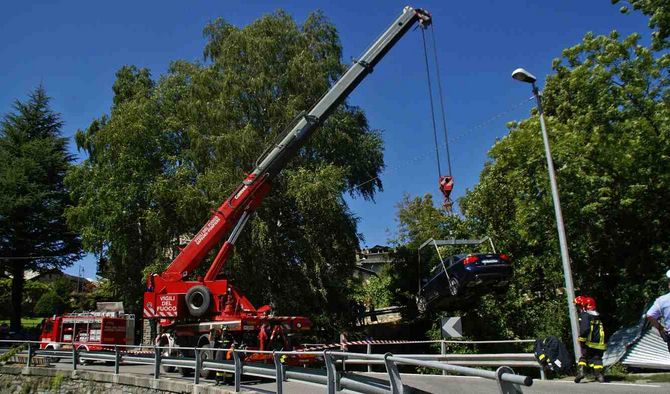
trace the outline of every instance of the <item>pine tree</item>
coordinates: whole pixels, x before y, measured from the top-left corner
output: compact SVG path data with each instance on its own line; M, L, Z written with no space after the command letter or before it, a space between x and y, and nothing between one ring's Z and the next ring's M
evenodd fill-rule
M63 182L65 175L73 160L67 149L67 140L61 136L62 119L50 109L48 97L43 87L39 86L25 102L15 101L12 112L5 115L0 124L0 267L12 276L11 317L10 329L17 332L21 327L22 304L25 271L66 267L80 257L81 246L78 236L68 229L63 214L65 207L70 205L69 194Z

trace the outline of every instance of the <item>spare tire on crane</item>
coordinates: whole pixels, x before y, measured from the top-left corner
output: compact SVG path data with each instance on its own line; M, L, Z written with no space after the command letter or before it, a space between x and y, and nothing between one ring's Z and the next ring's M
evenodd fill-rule
M200 317L204 315L208 310L211 304L211 292L206 286L198 285L193 287L188 290L185 296L185 302L191 316L196 317Z

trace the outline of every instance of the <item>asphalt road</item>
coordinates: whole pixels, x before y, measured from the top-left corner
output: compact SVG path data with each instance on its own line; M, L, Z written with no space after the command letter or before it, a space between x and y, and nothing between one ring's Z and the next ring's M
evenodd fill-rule
M630 383L612 382L601 384L587 380L585 383L576 384L569 380L558 380L544 381L536 379L531 387L522 387L523 393L606 393L610 394L627 393L670 393L670 383L634 384ZM495 381L474 377L401 374L402 380L404 384L423 392L434 393L464 393L479 394L500 393ZM276 393L276 382L250 377L243 379L242 384L243 392ZM325 392L325 387L301 382L290 381L283 383L283 389L285 393L308 394L319 392ZM143 365L121 364L119 373L149 376L153 375L153 367L149 365ZM101 364L78 366L78 370L90 370L113 373L114 367ZM185 378L176 373L165 373L161 371L161 378L193 382L192 378ZM72 370L71 364L65 361L54 364L57 369ZM200 385L215 385L212 380L200 379ZM370 376L384 378L386 374L380 373L365 374ZM222 386L223 389L233 390L233 386Z

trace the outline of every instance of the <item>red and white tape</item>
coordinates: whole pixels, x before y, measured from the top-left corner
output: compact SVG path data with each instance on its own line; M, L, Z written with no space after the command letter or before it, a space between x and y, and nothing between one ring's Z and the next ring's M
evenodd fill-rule
M427 341L405 340L361 340L359 341L349 341L338 343L329 344L325 344L318 346L314 346L307 348L300 349L299 351L313 351L330 349L335 348L339 348L343 346L370 345L398 344L412 344L431 343L435 341Z

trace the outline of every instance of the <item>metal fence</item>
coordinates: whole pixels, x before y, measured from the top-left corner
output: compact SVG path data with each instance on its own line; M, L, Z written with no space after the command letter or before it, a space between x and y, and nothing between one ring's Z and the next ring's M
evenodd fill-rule
M398 368L399 364L436 369L448 373L479 377L492 380L499 388L502 393L522 393L521 386L531 386L533 382L531 377L515 374L509 366L498 367L495 371L474 368L429 360L424 357L429 355L405 355L356 353L326 350L320 352L266 351L235 349L232 353L232 360L215 361L202 354L215 350L210 347L202 348L179 348L183 354L193 354L193 357L176 357L164 355L175 348L116 345L101 345L111 350L103 351L90 351L71 343L61 343L72 348L67 350L41 349L40 342L30 341L0 341L6 345L24 347L15 355L22 357L27 366L33 365L36 358L52 361L69 360L73 370L86 363L97 361L106 362L114 365L114 374L119 374L120 364L140 364L153 366L153 378L160 379L162 367L182 368L193 372L193 384L199 385L202 371L226 372L234 375L234 390L240 393L242 375L253 376L276 380L276 393L283 393L283 383L287 381L296 381L323 385L329 394L345 389L365 393L403 393L409 390L403 383ZM344 362L363 364L384 364L386 371L387 379L381 379L362 374L343 371ZM286 366L282 361L283 355L307 355L318 356L323 362L323 368ZM271 357L272 363L253 363L244 361L246 354L267 354ZM3 349L4 354L12 349Z
M455 353L447 354L448 345L474 345L530 344L536 341L531 339L520 339L518 340L488 340L478 341L456 340L435 340L413 341L364 341L348 343L346 347L365 346L365 354L373 354L373 347L380 346L390 347L388 346L411 344L440 344L440 354L425 353L419 354L396 354L396 356L427 361L435 361L446 362L453 365L467 366L490 367L506 366L538 369L542 380L546 378L543 367L536 360L534 353L530 352L481 353ZM343 370L348 365L366 364L368 372L372 372L373 365L384 365L382 361L360 360L343 360ZM443 371L442 375L447 375L447 371Z

